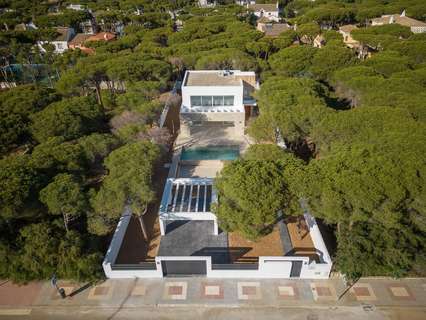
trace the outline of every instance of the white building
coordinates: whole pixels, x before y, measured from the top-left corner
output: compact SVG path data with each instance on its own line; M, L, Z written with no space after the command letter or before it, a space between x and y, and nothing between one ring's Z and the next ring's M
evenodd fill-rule
M245 72L237 70L192 70L186 72L182 85L182 103L180 111L181 131L181 135L186 136L190 136L195 129L215 126L218 127L234 128L234 135L243 137L246 117L250 117L252 110L256 103L251 95L257 87L256 76L254 72Z
M422 33L426 32L426 23L406 16L405 13L405 9L400 15L396 14L390 15L383 15L379 18L375 18L371 20L371 25L374 26L389 24L398 24L404 26L406 26L410 28L411 32L416 33Z
M54 52L60 54L67 50L68 48L68 44L74 36L75 32L73 28L63 27L59 27L55 28L55 30L58 34L58 35L55 39L51 40L42 40L37 42L38 45L41 50L41 51L45 52L46 51L44 47L44 45L49 44L53 45L55 48Z
M252 11L255 16L259 18L265 17L273 21L279 22L280 20L279 14L280 12L279 8L279 4L278 2L275 4L247 4L247 8Z
M84 5L80 4L70 4L65 8L72 10L78 11L82 11L86 10L86 7Z
M199 7L206 8L211 7L215 7L217 4L218 3L214 0L199 0L198 3Z
M244 6L249 5L255 4L257 2L254 0L235 0L235 2L236 4Z

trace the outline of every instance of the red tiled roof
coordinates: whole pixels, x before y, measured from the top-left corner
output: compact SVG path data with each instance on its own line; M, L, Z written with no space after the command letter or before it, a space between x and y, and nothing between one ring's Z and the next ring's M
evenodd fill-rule
M86 41L98 41L102 40L104 41L108 41L112 40L116 38L116 36L114 33L106 32L100 32L96 34L89 37Z

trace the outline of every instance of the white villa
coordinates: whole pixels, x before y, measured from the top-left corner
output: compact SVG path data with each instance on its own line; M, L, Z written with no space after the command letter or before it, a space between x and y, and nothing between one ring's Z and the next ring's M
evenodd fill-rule
M182 100L179 116L181 121L180 132L176 142L172 161L168 168L160 205L150 212L150 218L144 218L145 224L154 231L147 241L141 237L140 227L128 207L121 217L103 263L104 272L108 278L152 278L188 276L204 276L210 278L287 278L324 279L329 278L332 262L316 221L306 210L299 217L286 218L274 224L272 233L275 240L265 237L256 242L249 241L235 232L222 231L212 207L219 201L214 186L214 179L226 161L231 161L239 157L247 143L243 138L246 119L257 105L251 94L258 88L255 72L232 70L190 70L185 73L181 88Z
M180 114L181 138L189 138L200 131L204 131L208 128L217 128L229 132L229 134L238 137L244 136L245 121L252 115L256 102L251 95L258 86L254 72L245 72L238 70L191 70L186 72L182 85L182 102Z
M259 18L265 17L273 21L278 22L280 21L279 13L280 13L279 5L278 1L276 4L247 4L247 8L252 11L255 16Z

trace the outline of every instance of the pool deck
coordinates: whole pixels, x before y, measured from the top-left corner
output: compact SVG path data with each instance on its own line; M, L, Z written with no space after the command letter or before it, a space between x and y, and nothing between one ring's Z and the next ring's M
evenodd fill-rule
M199 161L180 161L179 166L178 164L177 178L214 178L222 169L224 165L224 161L218 160L203 160Z
M240 154L244 152L253 141L246 135L242 136L237 136L234 132L234 128L205 128L192 132L190 137L186 137L179 134L176 140L175 148L186 147L194 147L217 146L239 146L240 150Z

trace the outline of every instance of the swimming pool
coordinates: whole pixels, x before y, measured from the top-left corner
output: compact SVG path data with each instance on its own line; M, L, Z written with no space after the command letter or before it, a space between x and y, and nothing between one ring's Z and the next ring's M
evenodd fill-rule
M233 160L239 157L239 146L207 146L205 147L201 147L187 148L189 149L184 148L181 155L181 160Z

